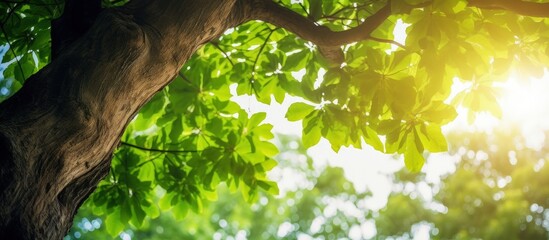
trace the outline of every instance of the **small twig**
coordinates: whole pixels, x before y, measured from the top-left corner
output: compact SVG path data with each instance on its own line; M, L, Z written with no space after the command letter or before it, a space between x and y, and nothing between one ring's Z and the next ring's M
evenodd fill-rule
M148 148L132 144L127 142L121 141L120 144L122 146L130 147L141 150L146 151L152 152L167 153L177 154L188 153L193 153L202 152L199 150L170 150L160 149Z
M151 163L153 164L153 167L154 165L156 169L156 166L155 166L153 161L159 159L160 157L160 155L158 155L141 163L137 165L136 164L136 168L138 168L146 164Z
M228 54L221 48L217 42L211 41L213 42L210 42L213 46L221 52L229 62L231 65L232 66L234 67L234 63L233 62L230 58Z
M384 39L371 36L370 35L369 39L374 41L386 43L392 44L397 46L403 49L406 49L406 46L394 40L388 39Z
M279 29L277 28L273 29L271 29L265 40L261 46L259 50L258 54L257 54L252 67L252 75L250 79L250 96L251 94L252 89L257 97L259 95L257 91L253 85L254 85L255 78L254 78L253 74L255 71L256 66L258 62L259 57L262 53L270 38L275 31Z
M181 72L180 70L178 73L178 77L179 75L183 80L184 81L199 92L201 92L201 89L197 86L191 81L182 73Z

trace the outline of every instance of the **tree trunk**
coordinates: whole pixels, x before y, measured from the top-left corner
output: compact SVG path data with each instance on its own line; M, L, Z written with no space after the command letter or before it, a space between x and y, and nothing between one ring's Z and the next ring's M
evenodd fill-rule
M172 80L180 68L198 47L221 34L228 28L241 23L245 19L241 0L167 0L159 1L135 0L122 8L104 10L85 34L61 50L51 63L29 78L20 91L0 105L0 239L62 239L70 228L74 215L79 207L109 170L112 155L126 126L142 105Z

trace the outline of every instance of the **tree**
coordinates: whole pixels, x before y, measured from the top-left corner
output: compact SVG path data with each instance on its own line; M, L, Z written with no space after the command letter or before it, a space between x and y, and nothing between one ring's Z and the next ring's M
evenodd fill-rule
M547 62L547 3L483 0L465 1L460 0L408 1L317 1L223 0L185 1L181 0L114 2L85 1L22 0L3 2L1 31L8 49L2 61L7 64L1 93L6 98L0 106L0 237L60 239L67 232L77 209L109 172L113 153L118 149L109 178L99 190L110 193L95 203L117 211L121 217L139 226L145 215L159 215L148 196L158 186L168 191L165 204L183 212L186 208L200 209L200 199L221 181L241 189L246 197L255 198L257 187L276 193L276 184L267 180L264 173L275 164L271 158L278 150L269 142L271 125L261 123L266 114L249 115L230 99L229 85L237 83L237 94L253 93L260 102L283 101L285 94L302 97L306 102L292 104L286 116L291 120L303 120L303 141L306 146L315 145L321 137L328 139L336 151L342 146L362 147L363 141L381 151L404 154L407 167L416 172L424 164L423 152L445 151L447 146L439 127L455 118L454 107L446 104L454 76L471 83L471 89L458 96L458 102L474 111L490 111L498 115L492 83L505 77L510 67L525 69L528 74L541 75ZM398 20L410 24L405 45L393 41L393 28ZM304 73L302 80L295 77L295 70ZM385 134L385 145L377 136ZM401 50L390 50L394 44Z
M444 176L438 186L432 186L434 196L431 201L420 198L417 191L401 192L393 192L385 209L380 212L380 217L376 219L378 232L392 237L411 233L412 225L422 222L432 223L431 235L435 238L449 239L546 239L549 235L547 211L549 192L544 187L548 180L547 173L547 148L535 149L525 147L528 139L516 128L506 126L496 130L492 135L480 132L451 133L448 140L457 147L449 151L461 158L454 173ZM399 178L397 183L415 185L426 180L420 175L414 178ZM390 224L392 219L400 219L399 224ZM404 171L396 176L407 176ZM414 214L406 213L411 210Z

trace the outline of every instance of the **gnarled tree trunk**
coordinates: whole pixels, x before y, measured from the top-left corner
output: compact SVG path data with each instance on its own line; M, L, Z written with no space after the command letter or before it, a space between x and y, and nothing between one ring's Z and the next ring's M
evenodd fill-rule
M167 0L159 1L135 0L121 8L102 10L89 29L74 39L61 39L58 46L53 46L55 58L51 63L29 78L20 91L0 105L0 239L61 239L69 229L77 209L95 188L98 183L108 172L112 155L126 126L142 105L173 79L179 69L198 47L221 34L228 28L241 23L244 18L240 0ZM61 27L57 31L62 33L66 30Z

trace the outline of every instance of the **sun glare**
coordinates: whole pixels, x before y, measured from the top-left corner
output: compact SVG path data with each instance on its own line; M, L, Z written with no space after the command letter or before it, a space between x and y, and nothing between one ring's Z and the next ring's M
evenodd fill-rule
M468 122L468 110L462 107L458 108L459 117L455 122L451 124L450 129L492 132L495 128L504 129L513 127L519 129L526 138L528 147L535 149L540 148L545 139L544 130L549 129L549 95L549 72L546 71L543 77L539 79L533 78L525 79L516 73L511 74L508 80L496 86L499 89L497 98L498 104L501 108L502 116L498 118L489 113L483 112L477 114L472 123ZM470 84L460 82L456 79L453 91L456 94L471 87Z
M517 74L513 74L507 82L502 85L503 91L500 101L500 105L504 114L503 119L508 120L523 127L529 128L533 127L537 128L547 126L545 119L549 116L549 111L546 109L549 104L549 75L546 73L542 79L522 79Z

